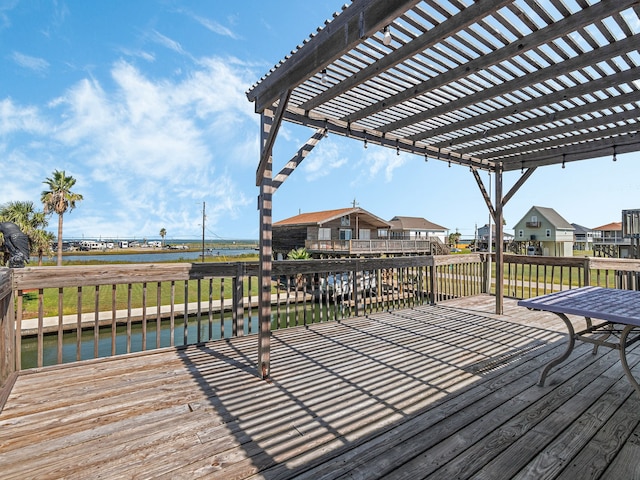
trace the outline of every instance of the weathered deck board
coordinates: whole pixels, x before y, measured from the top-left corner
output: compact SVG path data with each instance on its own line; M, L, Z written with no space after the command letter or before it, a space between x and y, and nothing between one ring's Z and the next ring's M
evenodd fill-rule
M590 346L579 344L568 360L552 371L544 388L535 384L542 366L563 350L563 324L552 314L528 311L507 300L503 316L493 315L494 297L481 296L447 302L437 306L373 313L369 317L273 332L271 381L261 381L255 373L256 338L244 337L181 350L174 349L52 368L19 376L0 417L0 461L4 478L266 478L270 479L397 478L600 478L623 478L640 467L637 459L640 400L624 376L616 351L602 349L594 356ZM628 359L633 366L640 361L640 349L632 349Z

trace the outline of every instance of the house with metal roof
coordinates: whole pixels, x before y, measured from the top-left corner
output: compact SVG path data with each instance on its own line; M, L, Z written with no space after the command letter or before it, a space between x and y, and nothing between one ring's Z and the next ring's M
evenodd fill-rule
M284 259L291 250L304 248L314 257L342 257L365 256L372 257L384 255L447 254L448 250L440 237L425 234L429 230L447 233L446 229L425 220L408 222L415 227L419 225L422 228L408 231L406 237L402 236L403 231L398 229L392 237L393 226L402 229L402 221L388 222L359 207L338 209L304 213L273 223L272 236L274 259ZM407 219L413 217L393 217Z
M448 228L441 226L421 217L399 216L395 216L388 222L391 226L390 235L392 239L400 239L409 240L433 237L440 239L445 244L447 240Z
M574 250L581 250L579 251L591 250L593 249L594 237L596 234L593 229L574 223L571 224L574 228Z
M593 229L595 233L593 245L594 256L616 258L634 258L631 238L623 234L623 222L611 222L611 223L599 226Z
M552 208L533 206L514 227L515 235L514 241L518 243L521 251L531 255L560 256L568 257L573 256L574 233L575 228Z
M476 239L475 239L477 248L481 251L495 251L496 249L495 245L496 237L496 228L492 225L486 224L483 226L477 228ZM503 245L504 251L508 251L507 247L512 245L514 237L512 234L503 231Z

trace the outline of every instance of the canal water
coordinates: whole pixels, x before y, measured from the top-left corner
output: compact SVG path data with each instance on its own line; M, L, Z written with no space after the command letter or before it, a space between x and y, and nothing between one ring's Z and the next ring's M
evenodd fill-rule
M146 341L146 348L143 349L143 332L141 323L132 323L132 327L130 352L138 352L144 350L152 350L156 348L156 321L151 320L147 322ZM185 338L184 317L175 318L174 335L174 345L179 346L187 344L195 344L198 340L198 326L195 318L189 318L187 330L187 342ZM22 369L37 367L37 337L22 337ZM43 366L53 365L57 364L57 334L49 334L43 336ZM77 361L77 340L75 331L63 333L63 345L62 349L63 363ZM94 359L94 334L93 330L82 331L81 337L80 360ZM103 326L100 330L98 345L98 358L110 356L112 349L111 329ZM127 353L127 325L117 326L116 335L116 355ZM162 320L160 334L160 347L167 347L171 345L171 332L169 320ZM216 315L211 326L211 338L216 339L221 339L220 316ZM245 335L258 332L258 316L252 316L250 329L246 318L244 329ZM224 338L230 338L232 331L232 319L229 314L224 320ZM201 322L201 339L209 339L209 327L208 319L206 315Z
M184 260L186 262L200 261L202 251L163 251L155 253L142 253L66 255L63 258L63 264L72 261L92 264L103 262L147 263ZM22 368L37 367L37 337L23 337L22 342ZM43 366L57 364L57 334L44 335ZM63 333L63 364L76 360L77 341L75 332ZM207 257L214 256L224 261L233 261L234 257L255 253L255 249L211 249L206 251ZM82 333L81 342L81 360L94 358L94 334L91 330ZM98 357L111 356L112 343L110 330L101 329L98 345ZM132 326L131 345L131 352L142 351L142 325L135 322ZM126 325L117 327L116 344L116 354L127 353L127 344ZM147 322L146 350L156 349L156 321ZM175 321L174 345L179 346L185 344L184 337L183 316ZM160 347L170 346L170 325L168 320L161 322ZM197 322L190 317L187 332L187 344L197 343ZM217 339L221 338L220 318L218 314L214 320L212 327L212 338ZM202 321L201 338L209 338L208 318ZM225 319L224 331L225 337L229 337L232 330L231 317ZM254 317L251 321L251 332L257 332L258 319ZM245 325L245 333L249 333L248 325Z
M184 260L186 262L201 261L202 255L202 251L160 251L156 253L119 253L99 254L67 255L63 256L63 263L78 262L92 263L101 262L148 263ZM257 254L257 251L250 249L212 249L204 251L207 258L214 257L229 261L233 261L233 257L251 254Z

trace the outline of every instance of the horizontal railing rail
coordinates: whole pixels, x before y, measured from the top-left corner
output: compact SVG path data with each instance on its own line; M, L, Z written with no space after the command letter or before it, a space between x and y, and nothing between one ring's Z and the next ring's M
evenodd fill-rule
M554 257L511 255L505 255L503 278L505 295L520 299L529 298L557 291L586 286L599 286L610 288L631 289L636 290L640 289L640 260L596 257Z
M197 264L134 264L98 266L30 267L19 269L0 269L0 381L5 382L14 372L24 369L167 347L178 347L231 337L257 333L258 320L259 262L229 262ZM373 258L273 261L272 265L271 328L278 329L336 320L495 291L495 263L487 264L490 254L476 253L464 255L432 255ZM585 285L597 285L611 288L640 289L640 261L594 257L555 257L504 255L504 272L496 277L504 282L506 296L525 298Z
M305 249L311 252L330 253L367 254L396 253L396 254L425 253L431 253L433 249L433 245L434 241L429 239L415 239L411 240L393 239L372 239L368 240L358 239L350 240L305 240Z
M258 262L229 262L197 264L141 264L98 266L32 267L12 270L12 283L8 291L15 291L15 366L17 370L159 348L196 344L217 339L256 333L258 314ZM421 256L388 258L274 261L272 265L272 328L277 329L345 318L482 292L484 257L477 254L453 256Z

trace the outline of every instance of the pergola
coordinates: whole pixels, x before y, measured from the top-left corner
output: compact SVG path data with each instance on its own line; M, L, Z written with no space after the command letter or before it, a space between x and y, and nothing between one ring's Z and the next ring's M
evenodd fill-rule
M639 122L640 118L640 0L354 0L252 86L246 94L261 117L261 154L255 182L260 189L261 273L259 363L263 377L269 374L269 355L272 195L327 132L470 168L496 225L496 239L503 239L502 208L538 167L606 156L615 160L617 155L640 150ZM273 174L272 148L283 120L315 129L310 138L277 174ZM519 169L523 173L507 193L503 194L502 173ZM493 202L478 173L482 169L496 175ZM496 282L496 313L503 313L503 284ZM503 269L503 245L496 241L496 271Z

